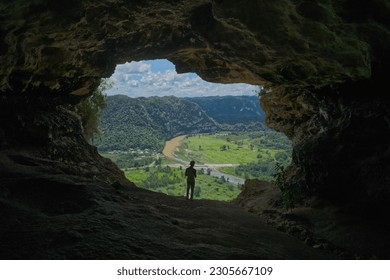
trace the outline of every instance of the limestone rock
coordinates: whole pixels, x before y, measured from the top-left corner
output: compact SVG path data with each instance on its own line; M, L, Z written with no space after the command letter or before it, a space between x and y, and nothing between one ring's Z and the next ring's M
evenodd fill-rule
M96 87L101 77L106 77L113 73L116 64L131 60L167 58L176 64L179 72L195 72L205 79L214 82L242 82L267 85L282 85L303 88L320 88L324 86L341 84L347 81L356 81L382 75L388 64L389 33L387 23L389 8L387 1L378 1L368 4L342 0L325 1L302 1L280 0L271 2L256 0L226 1L194 0L143 2L114 0L97 1L68 1L66 5L50 1L29 1L19 0L0 4L2 15L0 53L2 59L0 87L1 92L17 92L21 93L46 92L65 94L86 94L88 88L92 89Z
M128 184L120 170L99 156L96 151L83 140L76 119L60 110L56 106L77 102L97 88L101 78L111 76L117 63L144 59L167 58L176 64L178 72L195 72L208 81L225 83L240 82L265 85L269 90L261 98L269 126L286 133L293 141L293 163L289 169L290 182L299 184L309 193L325 197L334 203L351 205L352 209L375 209L380 215L388 216L387 206L390 201L390 175L389 97L382 89L388 87L390 36L389 25L390 5L388 0L365 1L337 0L320 1L294 0L181 0L175 1L73 0L64 2L48 0L0 1L0 168L1 180L11 180L26 170L11 171L7 163L43 170L91 179L106 180L110 186L118 179L119 185ZM80 239L84 235L69 231L69 239ZM135 251L144 253L138 246Z

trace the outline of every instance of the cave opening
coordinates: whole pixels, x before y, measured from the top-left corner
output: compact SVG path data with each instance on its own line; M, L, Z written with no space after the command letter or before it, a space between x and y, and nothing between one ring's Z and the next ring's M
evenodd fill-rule
M100 135L93 141L101 155L114 161L125 173L126 177L140 187L174 196L183 196L185 181L184 171L191 160L195 161L198 174L194 195L195 199L206 199L230 201L238 196L245 179L260 179L273 182L276 163L286 166L291 162L291 141L283 134L266 127L265 116L259 101L262 87L243 83L225 84L207 82L194 73L177 73L174 64L166 59L125 62L118 65L110 78L103 80L101 87L104 88L106 103L100 115Z
M390 40L386 1L376 1L367 9L367 4L350 1L213 1L70 1L71 5L63 5L59 2L42 0L1 3L0 55L2 59L0 81L0 207L5 215L0 215L1 256L19 258L180 258L295 258L299 259L321 257L311 247L329 247L331 256L345 258L390 258L388 206L390 199L390 111L390 100L382 89L388 85L389 53ZM232 204L213 201L195 201L201 211L194 213L183 200L135 188L116 165L98 154L95 147L85 141L78 116L64 107L78 102L95 89L102 78L111 75L117 62L168 57L181 73L193 71L209 81L226 83L241 82L265 85L272 90L262 95L261 100L267 115L267 125L287 134L293 142L294 152L286 183L303 188L313 200L307 201L312 221L305 229L294 223L286 227L283 219L274 226L285 231L290 230L303 237L308 246L297 247L295 242L271 231L265 234L258 217L234 208ZM297 217L273 207L273 199L264 199L264 192L249 184L240 206L248 211L280 217ZM147 134L144 115L145 106L138 106L131 116L138 119L142 137ZM233 148L217 144L220 153L228 153ZM206 143L195 145L195 150L204 152ZM352 254L339 253L339 247L348 249ZM321 213L330 218L323 224ZM352 216L347 224L344 213ZM312 239L312 228L318 235ZM295 215L302 209L293 209ZM129 138L131 133L121 133Z

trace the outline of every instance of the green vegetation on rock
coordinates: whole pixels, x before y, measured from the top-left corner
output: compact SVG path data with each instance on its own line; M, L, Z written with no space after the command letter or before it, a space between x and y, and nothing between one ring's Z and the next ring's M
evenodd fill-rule
M101 110L106 106L105 97L105 91L109 89L112 85L108 81L108 79L102 79L99 87L89 96L84 99L79 103L73 106L70 106L70 109L80 116L81 121L83 129L83 134L87 141L91 142L94 138L100 134L99 125L99 121L101 114Z
M302 190L300 186L296 184L288 183L286 181L287 174L287 170L284 166L279 163L276 163L275 168L275 174L273 175L275 184L280 188L282 196L282 202L285 209L290 209L295 207L297 203L301 202L302 198Z

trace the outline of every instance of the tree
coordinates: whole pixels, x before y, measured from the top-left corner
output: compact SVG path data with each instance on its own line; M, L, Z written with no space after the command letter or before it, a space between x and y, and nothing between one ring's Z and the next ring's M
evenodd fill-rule
M95 137L100 134L98 127L100 117L100 113L101 109L105 107L106 103L105 102L105 91L112 87L112 84L106 79L102 79L101 83L97 89L89 96L84 99L79 103L71 108L70 109L80 116L81 121L83 129L83 133L85 138L88 142L92 142Z
M289 157L288 156L285 152L277 152L275 155L275 157L276 161L280 162L284 162L288 160Z
M155 160L155 164L156 166L160 166L162 161L162 160L160 157Z

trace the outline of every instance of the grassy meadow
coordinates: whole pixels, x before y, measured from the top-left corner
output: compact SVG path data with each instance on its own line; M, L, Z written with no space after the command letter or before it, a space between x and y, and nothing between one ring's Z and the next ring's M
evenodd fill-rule
M176 154L177 157L187 160L194 160L198 163L215 164L238 164L238 166L232 167L221 167L218 171L247 179L256 178L269 181L273 180L274 167L277 161L283 165L288 165L291 160L291 144L287 137L277 132L269 130L255 132L237 133L228 132L215 134L203 134L188 136L182 141Z
M291 143L284 135L270 130L263 131L238 133L228 132L223 133L191 135L184 138L175 149L175 156L187 162L195 159L196 165L205 164L235 164L238 166L226 167L219 167L217 171L245 179L256 178L272 182L276 161L287 166L291 160ZM160 154L138 150L124 153L103 154L116 162L124 170L128 179L134 182L137 186L154 191L176 196L184 196L186 184L183 169L168 167L169 164L178 164L175 160ZM195 199L208 199L229 201L237 197L241 187L222 178L218 178L207 175L198 168L198 176L194 193Z
M125 174L128 179L134 182L138 186L150 190L176 196L184 196L186 188L186 180L184 176L184 169L173 168L166 166L164 167L158 166L156 167L146 167L142 169L134 169L125 171ZM241 189L241 186L228 182L222 178L213 177L203 173L201 169L199 169L194 192L194 199L205 199L229 201L235 198L239 193Z
M176 154L178 157L187 160L194 160L200 163L221 164L244 164L257 161L259 158L271 161L277 160L275 157L277 153L284 153L286 150L286 143L283 141L273 141L280 135L275 135L275 132L271 131L266 131L262 132L258 132L234 134L235 133L202 134L189 136L182 141L179 150Z

